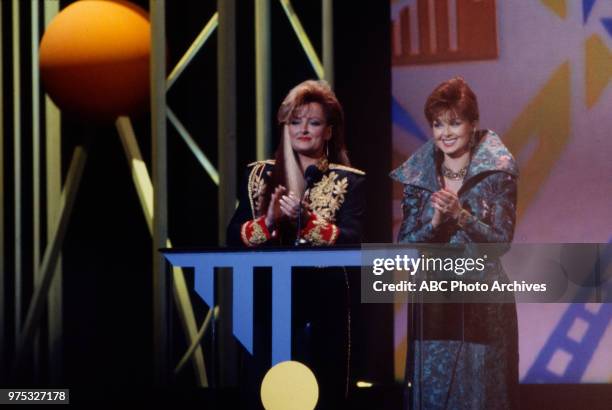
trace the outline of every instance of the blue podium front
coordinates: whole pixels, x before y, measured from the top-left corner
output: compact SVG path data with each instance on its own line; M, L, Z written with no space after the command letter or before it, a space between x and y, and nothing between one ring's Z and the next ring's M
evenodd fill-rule
M272 365L291 359L292 269L298 267L360 267L362 262L361 248L292 248L288 249L270 249L242 250L224 249L193 251L169 249L161 250L165 257L173 267L195 268L195 290L209 307L215 307L214 292L214 276L215 268L231 268L233 273L232 309L233 333L247 351L253 354L253 312L254 290L253 284L254 268L266 267L271 269L272 279L272 341L271 351Z

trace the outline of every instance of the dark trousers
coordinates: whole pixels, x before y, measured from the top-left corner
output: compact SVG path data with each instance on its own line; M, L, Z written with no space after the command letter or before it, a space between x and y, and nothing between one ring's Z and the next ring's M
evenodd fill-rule
M293 341L292 345L293 359L307 365L314 373L319 386L319 396L318 409L341 409L346 400L350 375L350 313L348 276L342 268L327 268L325 269L295 269L293 279Z

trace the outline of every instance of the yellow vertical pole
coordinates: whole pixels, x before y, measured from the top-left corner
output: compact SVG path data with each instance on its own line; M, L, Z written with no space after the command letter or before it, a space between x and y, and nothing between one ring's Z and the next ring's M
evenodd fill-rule
M13 151L14 163L14 266L15 308L15 340L19 340L22 320L22 267L21 263L22 253L22 238L21 221L22 217L21 208L21 187L22 183L21 162L21 109L20 64L20 17L19 10L20 2L17 0L12 0L12 25L13 67L13 140L14 147Z
M235 209L236 193L236 110L236 38L235 12L236 0L217 0L217 6L219 15L218 38L218 155L219 188L218 193L218 242L220 246L225 244L226 227ZM221 272L217 282L219 298L219 337L220 385L225 386L233 384L234 375L233 373L235 356L232 350L233 342L232 329L232 279L228 272Z
M62 189L61 174L61 115L59 110L49 97L45 94L45 134L46 142L45 146L46 168L46 196L47 244L52 240L53 229L57 224L58 216L60 212L60 201ZM48 311L48 349L49 381L54 384L61 381L62 369L63 339L63 327L62 312L63 306L62 281L62 260L60 255L50 287L47 305ZM46 28L59 11L60 4L59 0L44 0L44 24Z
M168 326L169 314L169 277L164 256L157 250L166 246L167 240L167 203L166 110L166 73L165 66L166 62L165 47L165 0L150 0L151 36L151 61L150 66L151 94L152 160L154 210L153 227L153 308L154 354L155 382L158 386L167 384L169 372L169 330Z
M40 193L40 128L39 124L40 114L40 108L39 87L40 87L38 62L39 60L38 49L39 25L38 0L31 0L31 71L32 93L31 99L32 109L32 149L33 195L33 263L34 279L36 284L38 270L38 266L40 262L40 205L41 200Z
M218 170L220 179L219 190L219 205L218 214L219 228L218 232L219 244L225 244L225 237L226 227L235 209L236 193L235 181L236 151L236 83L235 50L236 46L235 35L235 0L218 0L219 25L218 32L218 108L219 115L218 122Z
M323 57L324 77L333 89L334 83L334 58L333 15L333 0L322 0L322 35L323 43L322 51Z
M271 115L271 35L270 12L270 0L255 0L255 55L256 105L256 159L261 160L268 158L271 153L272 126Z
M40 219L41 214L40 177L40 96L39 98L40 87L38 62L39 58L38 49L39 27L39 13L38 8L39 4L37 0L30 0L31 59L31 82L32 88L31 92L32 122L32 213L32 237L33 241L32 245L33 279L35 286L39 284L40 279L39 275L40 253ZM34 370L37 375L39 371L40 355L40 332L36 332L34 344Z

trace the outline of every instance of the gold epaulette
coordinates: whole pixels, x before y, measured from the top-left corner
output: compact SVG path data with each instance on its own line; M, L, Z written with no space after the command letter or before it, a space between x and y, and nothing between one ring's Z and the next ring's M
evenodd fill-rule
M266 164L273 165L275 164L275 160L273 159L266 159L268 160L255 161L251 163L248 164L247 167L253 166L261 163L262 164Z
M354 173L360 175L366 175L365 172L355 168L350 167L343 165L330 163L329 165L329 169L335 170L342 170Z

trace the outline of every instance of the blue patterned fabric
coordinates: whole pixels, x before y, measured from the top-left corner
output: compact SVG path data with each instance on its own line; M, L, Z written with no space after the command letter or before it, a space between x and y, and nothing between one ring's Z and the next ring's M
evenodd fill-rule
M462 207L473 215L462 230L452 220L442 224L435 231L430 223L435 209L430 203L431 195L442 188L437 173L435 146L432 139L427 142L404 163L390 174L392 178L404 184L404 199L402 205L404 216L398 238L399 243L504 243L511 242L514 231L518 169L513 157L495 133L491 131L483 131L479 144L475 147L462 188L458 192Z
M407 368L408 382L411 387L407 409L508 409L518 407L518 331L515 305L511 303L502 304L482 303L478 304L458 303L454 304L413 304L409 316L409 349ZM493 131L478 131L478 141L472 151L470 163L458 196L463 208L471 214L461 227L455 220L446 220L435 228L430 224L435 210L431 203L431 195L443 187L438 171L443 156L435 147L433 140L427 142L405 162L389 174L393 179L404 184L403 219L398 236L399 243L508 243L512 241L515 226L518 168L512 155ZM508 280L498 259L492 258L487 263L487 279L504 281Z

